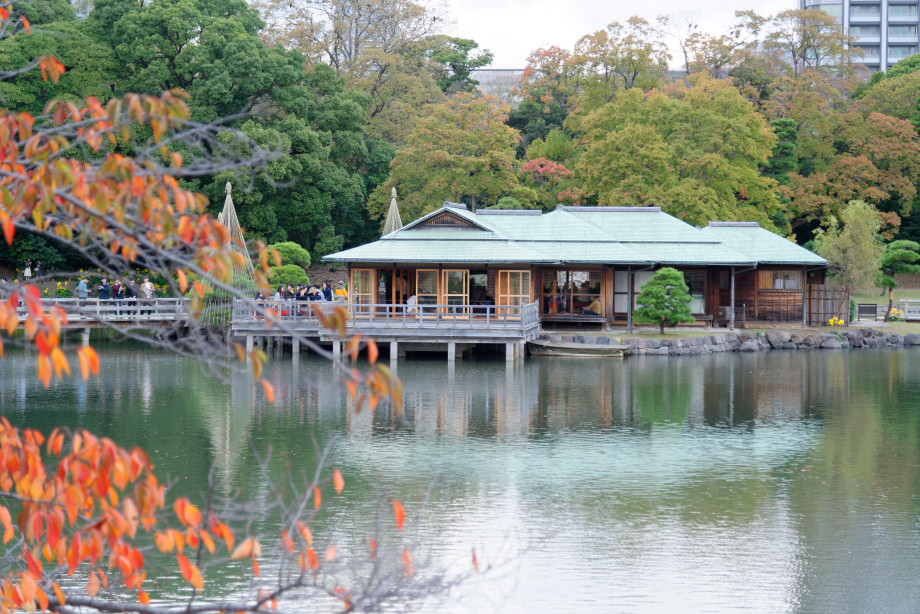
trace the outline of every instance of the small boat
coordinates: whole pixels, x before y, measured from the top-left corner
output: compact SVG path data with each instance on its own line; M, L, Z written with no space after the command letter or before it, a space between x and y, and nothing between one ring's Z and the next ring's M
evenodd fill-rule
M544 356L591 357L611 357L622 358L629 355L630 349L629 345L606 344L590 344L561 342L546 340L532 340L527 343L530 354Z

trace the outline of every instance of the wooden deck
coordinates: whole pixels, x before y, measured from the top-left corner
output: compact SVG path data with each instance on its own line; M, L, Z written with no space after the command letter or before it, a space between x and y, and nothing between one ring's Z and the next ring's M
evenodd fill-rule
M114 327L154 327L164 323L183 322L189 320L189 303L188 299L174 298L104 300L93 298L82 300L75 298L42 298L46 308L57 306L63 309L68 316L64 329L82 329L103 326ZM20 321L24 321L27 315L25 307L21 306L16 310Z
M537 303L515 306L461 305L428 305L354 304L327 302L235 300L233 306L231 332L236 335L287 336L290 331L328 341L340 340L335 333L321 328L313 309L330 311L336 307L343 307L348 315L348 334L359 334L381 341L432 343L522 343L538 335L540 323ZM266 316L285 323L284 331L266 326Z

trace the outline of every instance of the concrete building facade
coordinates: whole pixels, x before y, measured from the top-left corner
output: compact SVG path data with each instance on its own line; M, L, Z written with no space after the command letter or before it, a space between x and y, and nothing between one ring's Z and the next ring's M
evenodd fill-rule
M920 0L799 0L799 8L823 10L836 18L844 31L855 37L864 54L862 62L873 71L885 70L898 61L916 53L920 44L920 35L918 31L920 23Z

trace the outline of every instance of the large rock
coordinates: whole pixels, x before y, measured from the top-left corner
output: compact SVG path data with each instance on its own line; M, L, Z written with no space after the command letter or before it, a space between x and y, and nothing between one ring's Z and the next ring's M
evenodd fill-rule
M904 336L904 344L909 346L920 345L920 334L911 333Z
M821 341L820 347L823 349L842 349L842 344L840 339L830 334L830 338L826 338Z
M744 352L755 352L759 351L759 346L756 339L749 339L740 344L739 351Z
M779 348L791 341L791 333L784 331L777 331L771 330L766 332L767 341L775 348Z

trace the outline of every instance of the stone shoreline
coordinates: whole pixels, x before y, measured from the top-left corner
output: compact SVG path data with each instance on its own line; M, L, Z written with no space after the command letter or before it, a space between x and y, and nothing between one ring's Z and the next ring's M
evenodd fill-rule
M563 334L544 332L539 335L541 339L559 342L606 345L629 345L632 355L654 355L667 356L698 355L725 352L754 352L775 349L793 350L887 348L898 348L908 346L920 346L920 334L901 335L868 328L848 330L839 334L827 333L809 333L802 331L771 330L764 333L731 332L684 339L641 339L621 337Z

